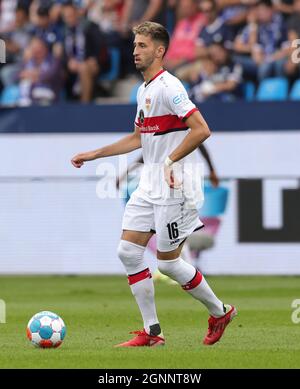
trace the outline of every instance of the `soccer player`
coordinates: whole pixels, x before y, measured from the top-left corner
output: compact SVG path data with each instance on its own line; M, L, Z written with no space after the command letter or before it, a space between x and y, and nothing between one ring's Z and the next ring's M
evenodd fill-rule
M130 198L131 194L136 188L138 184L137 180L135 178L132 182L128 182L127 175L135 170L140 168L143 163L143 158L141 155L135 162L131 164L128 168L121 176L117 178L116 183L117 190L122 182L126 179L127 185L126 198L123 199L126 203ZM205 147L203 143L199 145L198 149L201 155L205 160L209 169L209 179L213 187L218 187L219 183L219 179L213 166L212 160L206 147ZM195 267L198 259L200 250L197 250L197 256L196 258L192 256L190 251L188 241L187 244L183 245L181 253L181 258L188 262L188 263L195 264ZM198 245L195 247L199 247L199 242L202 251L205 247L210 247L212 243L210 235L208 238L203 234L197 237ZM154 280L160 280L166 282L173 285L177 285L177 282L176 282L160 272L159 270L156 270L154 274L152 274ZM151 239L149 242L147 247L154 253L156 253L156 240ZM203 246L203 238L205 243ZM201 220L201 214L200 217Z
M138 91L138 105L134 132L115 143L93 151L77 154L71 161L76 168L80 168L85 162L105 157L127 153L142 147L144 166L138 188L132 195L126 206L122 226L123 231L117 253L127 272L129 285L139 307L143 321L143 330L132 332L137 336L116 346L123 347L156 346L166 344L158 319L155 304L153 279L143 256L148 242L155 232L157 237L157 253L158 269L181 285L184 290L206 306L210 315L208 331L202 343L212 345L220 339L226 327L237 313L234 306L224 304L214 293L201 273L180 257L184 241L194 231L204 226L199 219L197 209L192 205L198 195L195 191L191 191L196 174L190 174L189 166L195 164L196 148L211 134L208 126L199 111L189 99L184 87L178 79L163 69L163 59L169 45L169 36L167 31L162 25L152 22L144 22L133 29L135 38L133 55L136 68L142 73L145 81ZM195 193L194 198L190 196Z

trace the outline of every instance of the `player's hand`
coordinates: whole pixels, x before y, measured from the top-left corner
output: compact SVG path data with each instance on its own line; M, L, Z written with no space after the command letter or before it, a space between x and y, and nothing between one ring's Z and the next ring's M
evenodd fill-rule
M216 174L214 170L213 170L210 172L209 179L213 187L218 187L219 185L219 179Z
M176 169L174 169L174 165L170 166L164 165L164 174L165 180L171 189L180 189L182 186L182 181L181 181L177 178L176 177ZM176 168L176 165L175 166Z
M71 162L74 167L79 168L82 166L83 166L84 162L94 160L95 158L95 156L93 152L85 152L87 153L82 153L78 154L71 159Z

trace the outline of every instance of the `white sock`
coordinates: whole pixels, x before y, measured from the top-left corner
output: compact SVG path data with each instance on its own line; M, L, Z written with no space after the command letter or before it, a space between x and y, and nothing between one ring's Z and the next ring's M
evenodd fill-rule
M220 317L225 315L222 301L219 300L213 292L204 278L202 274L191 265L187 263L180 257L173 260L158 260L158 267L160 271L176 281L182 286L182 288L192 295L196 299L202 302L207 308L210 314L215 317Z
M205 279L202 274L202 279L200 283L194 288L187 291L193 296L193 297L201 301L207 308L210 314L211 315L215 317L221 317L225 315L223 302L218 299L210 287Z
M157 316L154 297L154 286L152 277L149 269L144 259L144 255L145 247L133 243L125 240L121 240L118 249L118 254L125 268L128 278L129 285L139 307L142 317L145 331L150 334L151 331L154 335L158 335L160 331L159 322Z
M150 327L159 323L158 317L157 316L154 298L154 286L152 277L150 272L148 268L143 271L135 275L128 275L128 279L131 290L135 298L140 310L143 320L145 330L149 335L151 330Z

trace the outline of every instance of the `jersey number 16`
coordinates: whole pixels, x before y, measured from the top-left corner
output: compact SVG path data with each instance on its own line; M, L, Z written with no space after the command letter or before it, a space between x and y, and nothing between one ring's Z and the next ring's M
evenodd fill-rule
M174 239L178 238L179 234L177 222L175 222L167 224L168 231L169 237L171 240Z

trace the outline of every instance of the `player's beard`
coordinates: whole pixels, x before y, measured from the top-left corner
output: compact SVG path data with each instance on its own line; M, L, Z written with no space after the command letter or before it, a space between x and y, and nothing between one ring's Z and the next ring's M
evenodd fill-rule
M150 58L146 59L142 62L138 63L135 64L137 70L141 72L145 72L152 64L154 61L154 57L151 56Z

